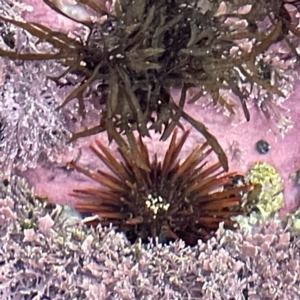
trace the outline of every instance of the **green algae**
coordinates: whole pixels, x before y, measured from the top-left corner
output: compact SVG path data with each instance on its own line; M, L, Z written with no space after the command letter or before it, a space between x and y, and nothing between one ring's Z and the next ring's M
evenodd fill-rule
M257 162L249 169L245 177L246 180L250 182L257 187L256 191L260 191L255 195L256 199L251 203L250 208L255 209L259 211L263 218L267 218L267 217L272 215L276 212L282 208L284 202L283 199L283 181L282 179L274 167L264 162Z

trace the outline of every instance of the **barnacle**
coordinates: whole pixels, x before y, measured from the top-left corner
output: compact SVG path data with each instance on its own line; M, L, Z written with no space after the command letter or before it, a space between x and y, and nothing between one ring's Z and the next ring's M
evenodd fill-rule
M198 239L206 240L218 229L219 223L223 222L226 228L236 229L236 223L230 218L243 213L242 204L245 193L252 189L252 185L246 184L235 184L236 173L225 173L222 169L220 163L208 164L207 159L212 151L208 144L197 145L185 159L179 161L180 152L189 134L188 130L177 140L177 129L175 129L171 139L169 147L161 162L155 154L151 160L149 152L141 137L133 142L139 158L148 169L148 171L136 165L128 154L119 149L123 161L118 161L98 139L90 148L111 172L105 172L99 169L95 171L86 169L71 161L70 166L99 183L99 187L90 187L74 190L71 195L77 197L79 201L74 208L84 214L90 214L96 217L91 217L85 224L95 225L99 223L105 226L112 224L125 233L129 240L133 242L140 237L145 243L150 238L158 238L160 242L168 242L180 238L190 245L196 244Z
M78 75L78 84L65 100L59 108L65 107L74 97L78 100L79 112L84 116L86 96L90 92L92 84L98 88L98 102L102 105L99 125L73 134L72 140L106 130L111 141L115 140L123 151L133 149L132 131L137 130L141 136L149 135L149 130L160 131L162 140L168 138L181 119L185 119L204 135L210 145L217 154L224 169L228 169L227 158L219 143L208 131L203 123L190 117L185 111L187 90L192 87L199 87L200 91L189 102L195 102L206 92L210 93L215 104L219 103L232 113L233 109L219 91L224 90L229 91L239 98L246 120L250 119L247 103L247 98L253 87L258 86L272 94L284 95L278 86L269 80L267 67L262 64L260 55L266 52L270 46L280 40L285 39L294 54L298 55L288 34L290 32L295 36L300 37L299 31L292 23L283 1L273 1L271 5L266 1L225 1L226 10L220 11L220 7L224 2L173 0L138 0L134 1L122 0L116 1L113 12L108 12L105 22L96 17L106 12L106 7L91 0L82 0L71 8L58 0L45 0L44 2L69 17L88 26L90 30L87 40L73 39L60 32L54 32L42 25L17 21L0 16L1 20L23 28L42 41L47 41L55 47L52 53L23 53L0 49L0 55L7 56L13 59L61 59L66 69L61 76L52 79L59 83L60 79L71 73ZM182 91L179 101L174 101L170 92L171 88L178 88ZM267 18L270 24L263 30L259 29L257 23ZM251 49L246 49L241 42L245 40L251 41ZM251 6L246 14L238 11L247 4ZM127 141L120 135L125 133ZM243 21L241 27L235 26ZM133 151L132 158L137 156Z

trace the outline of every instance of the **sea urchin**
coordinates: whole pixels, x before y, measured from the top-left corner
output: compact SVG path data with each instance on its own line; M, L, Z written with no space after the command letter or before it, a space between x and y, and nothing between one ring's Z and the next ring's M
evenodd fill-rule
M197 145L184 161L179 162L179 154L189 134L189 130L185 132L177 142L177 128L173 133L169 147L162 161L159 161L156 154L150 161L148 149L141 139L135 140L136 149L140 159L148 168L141 168L125 153L118 149L124 161L119 162L104 145L98 140L90 148L105 164L111 170L111 174L99 170L92 172L72 162L69 165L102 185L100 188L75 189L71 195L83 200L74 207L81 213L99 216L96 220L86 222L91 225L99 223L105 226L111 223L121 231L125 233L129 240L133 242L140 237L146 243L150 237L157 238L161 242L173 241L180 238L190 245L194 245L198 239L207 240L217 228L220 222L224 222L225 227L233 229L237 226L231 217L242 213L241 203L245 192L250 188L245 185L238 186L233 184L234 173L225 173L219 162L208 167L206 159L212 151L207 142L201 145Z

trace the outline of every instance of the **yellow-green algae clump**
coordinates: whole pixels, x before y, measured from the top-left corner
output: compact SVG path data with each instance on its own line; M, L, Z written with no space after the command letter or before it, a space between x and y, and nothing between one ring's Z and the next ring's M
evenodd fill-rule
M272 214L278 211L283 205L283 181L274 167L264 162L257 162L250 168L246 175L245 179L250 182L258 188L255 189L257 193L255 199L251 204L251 208L259 211L263 218L266 218Z

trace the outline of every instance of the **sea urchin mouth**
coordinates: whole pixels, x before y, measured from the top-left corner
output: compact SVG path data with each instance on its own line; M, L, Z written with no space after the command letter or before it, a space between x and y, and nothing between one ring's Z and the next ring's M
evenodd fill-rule
M140 137L136 142L136 152L143 163L147 166L147 170L138 166L127 154L118 149L124 161L119 162L103 144L98 139L90 148L105 164L111 170L110 174L99 170L92 172L72 162L69 165L100 184L100 188L75 189L71 195L83 200L74 207L80 212L95 215L100 217L96 220L87 223L93 225L100 223L105 226L111 223L121 231L125 233L129 240L133 242L140 237L145 243L150 238L157 238L161 242L173 241L180 238L190 245L194 245L198 239L206 240L217 230L220 222L224 222L226 228L236 228L236 223L230 218L242 213L242 201L244 193L249 190L249 186L244 185L238 186L232 184L235 173L225 173L219 162L207 167L206 159L212 151L208 144L197 145L187 157L180 162L179 157L180 152L189 134L188 130L177 140L177 128L173 133L169 147L162 161L159 161L156 154L150 161L148 149Z

